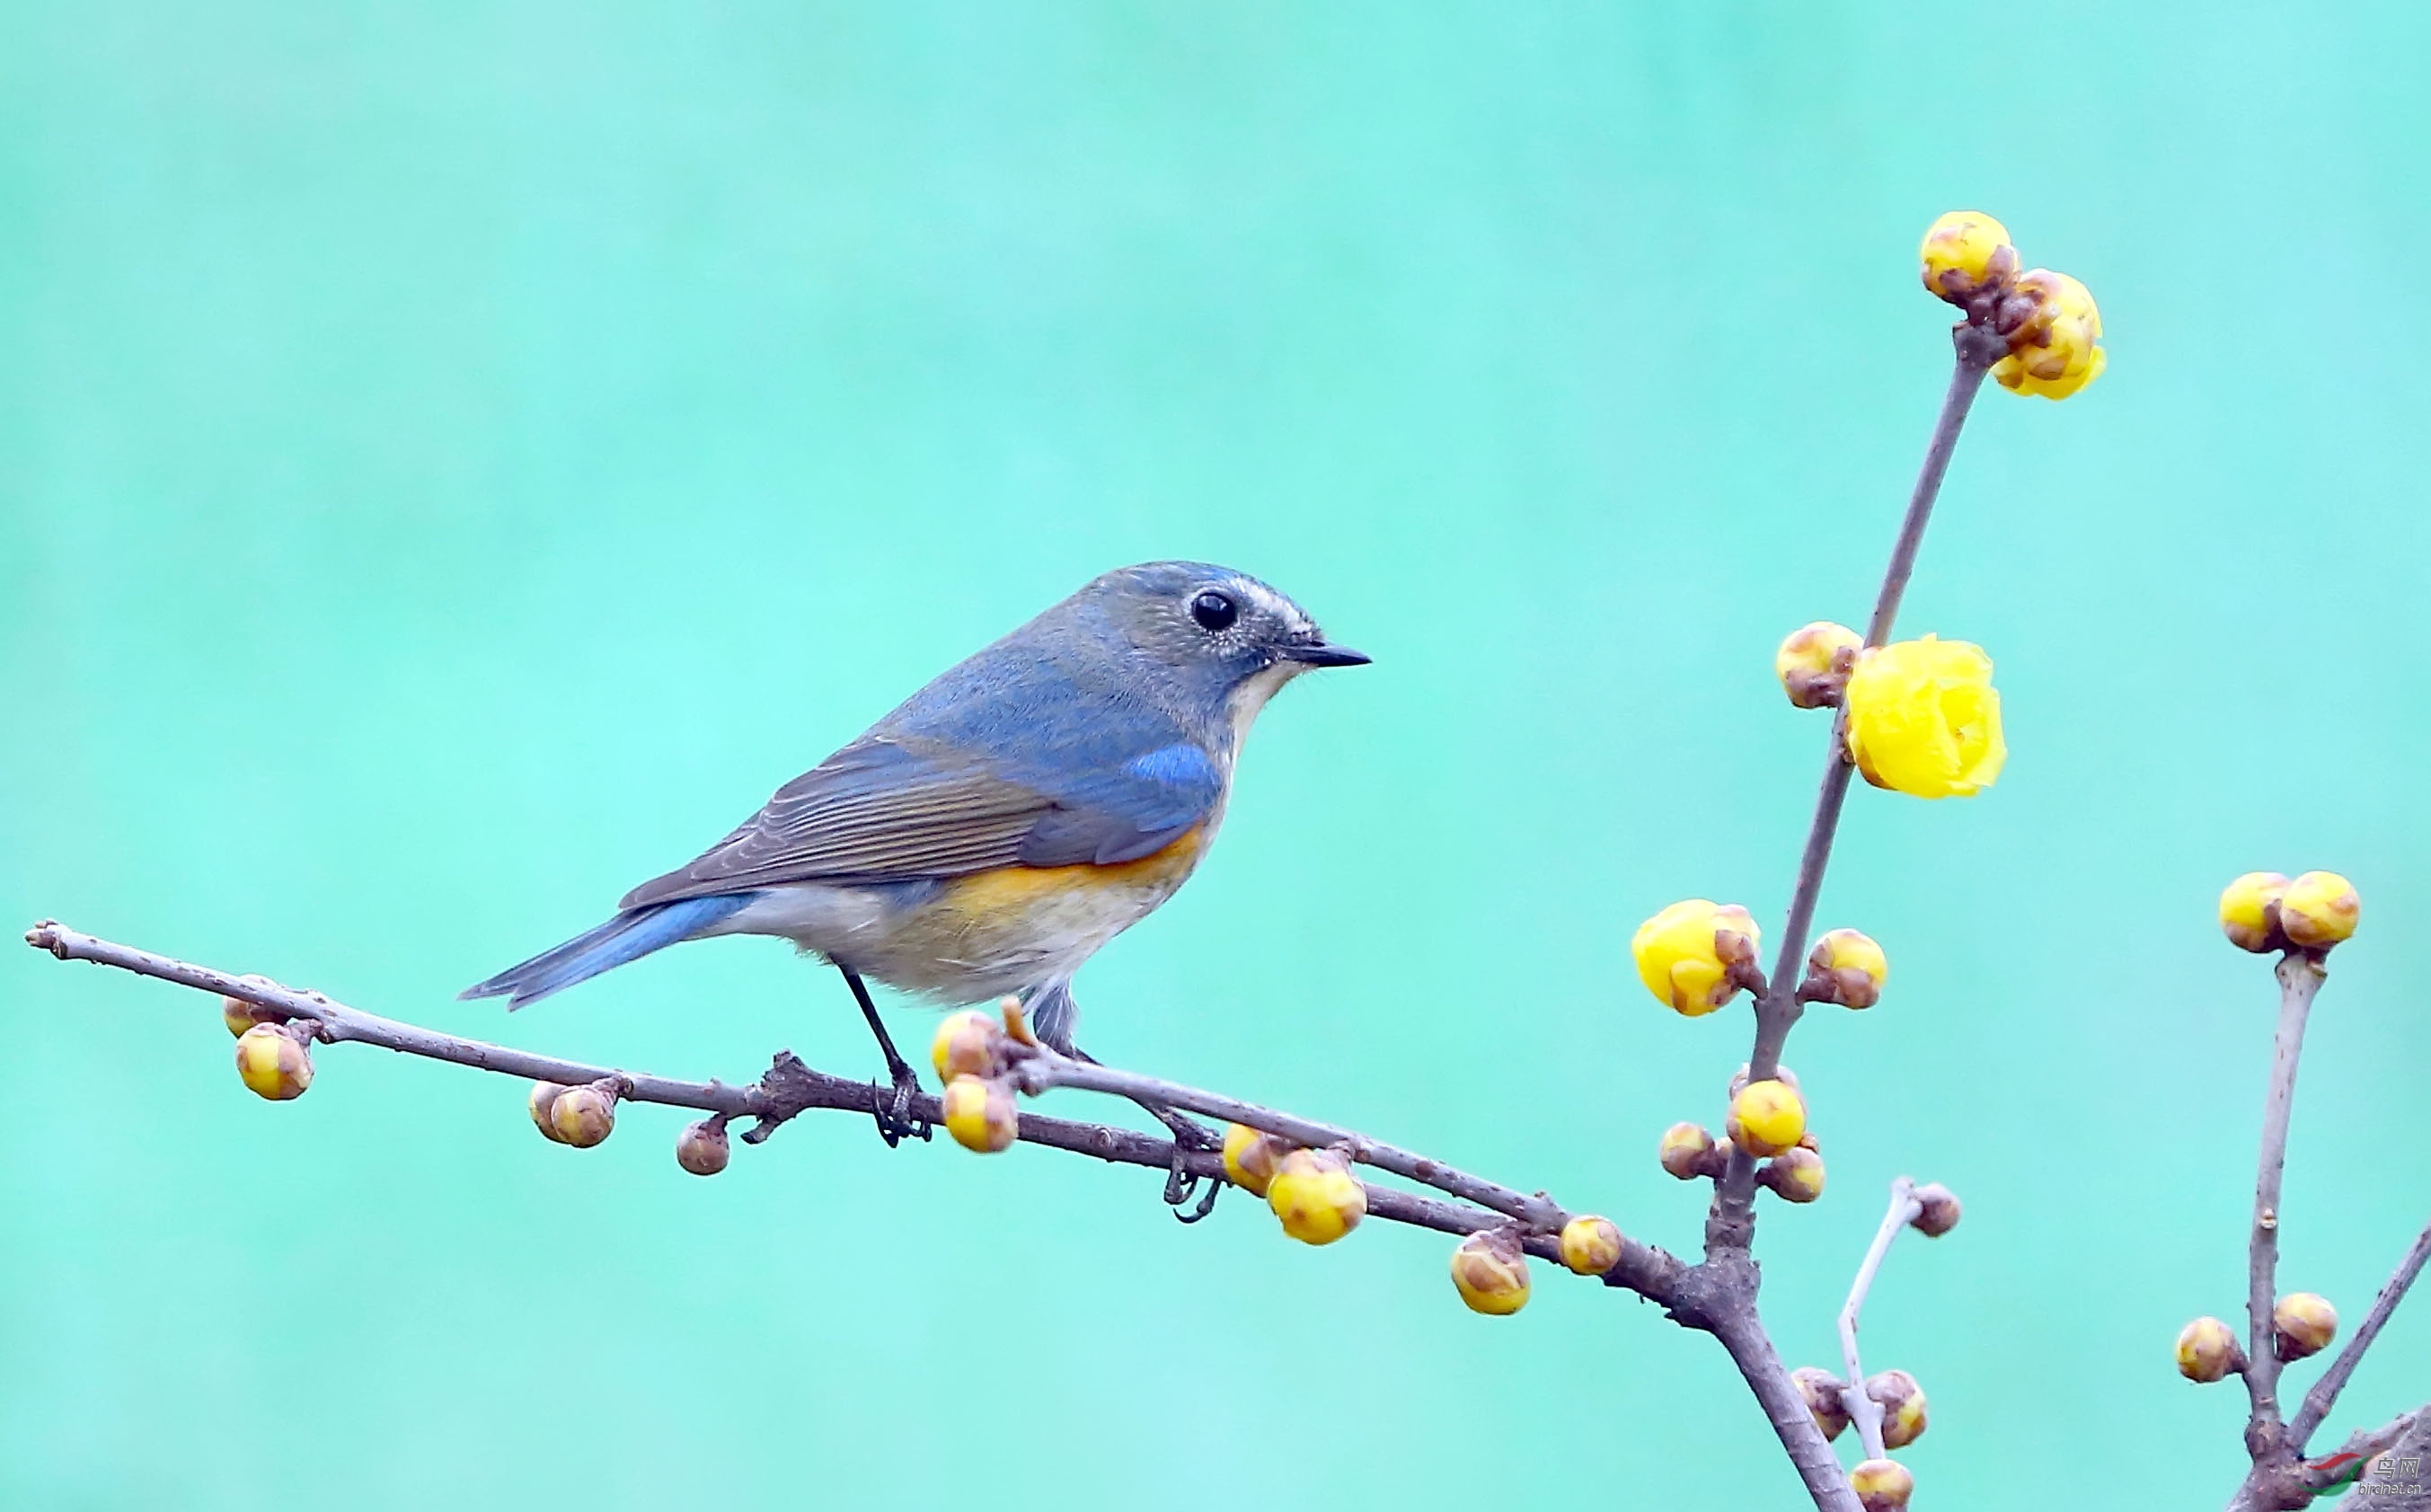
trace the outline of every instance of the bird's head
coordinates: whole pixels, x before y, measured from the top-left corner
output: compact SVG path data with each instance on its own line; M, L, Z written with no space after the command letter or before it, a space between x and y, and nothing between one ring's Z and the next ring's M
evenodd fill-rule
M1078 596L1097 609L1135 655L1161 671L1160 680L1204 707L1199 712L1230 719L1236 737L1276 690L1298 675L1317 668L1366 664L1370 657L1327 640L1312 617L1287 596L1246 573L1202 563L1160 562L1119 569L1097 580Z

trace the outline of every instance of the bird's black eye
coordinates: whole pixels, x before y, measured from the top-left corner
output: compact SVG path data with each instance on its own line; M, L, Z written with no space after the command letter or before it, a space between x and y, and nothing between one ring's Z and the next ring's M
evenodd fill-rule
M1233 625L1238 615L1238 606L1229 595L1216 590L1206 590L1196 595L1190 602L1189 611L1195 622L1209 632L1220 632Z

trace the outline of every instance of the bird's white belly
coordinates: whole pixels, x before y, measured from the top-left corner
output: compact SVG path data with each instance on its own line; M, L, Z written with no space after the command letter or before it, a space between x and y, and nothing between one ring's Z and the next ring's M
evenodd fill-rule
M1164 902L1188 876L1203 848L1204 827L1141 861L1113 866L1009 867L917 887L861 887L803 883L770 889L720 926L717 932L771 933L897 988L954 1003L974 1002L1067 977L1102 946Z

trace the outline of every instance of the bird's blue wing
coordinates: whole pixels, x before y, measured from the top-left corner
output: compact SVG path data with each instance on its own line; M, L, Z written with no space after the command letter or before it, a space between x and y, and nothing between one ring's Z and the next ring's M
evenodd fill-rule
M759 814L687 866L637 887L623 899L623 908L809 882L881 882L943 879L1014 865L1114 865L1151 854L1211 818L1221 797L1222 775L1207 752L1180 738L1131 760L1101 764L1044 750L999 749L984 756L927 735L872 732L780 790Z

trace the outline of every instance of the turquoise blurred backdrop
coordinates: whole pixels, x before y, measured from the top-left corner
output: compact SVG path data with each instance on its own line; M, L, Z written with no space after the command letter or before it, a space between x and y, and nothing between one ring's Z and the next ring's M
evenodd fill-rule
M1938 210L1980 206L2102 300L2110 373L2064 406L1987 391L1959 454L1902 625L1980 641L1997 657L2013 757L1997 791L1935 805L1858 789L1819 920L1876 933L1896 966L1879 1010L1813 1016L1791 1044L1832 1162L1823 1202L1765 1213L1766 1313L1791 1363L1832 1357L1832 1318L1895 1173L1947 1181L1969 1203L1955 1235L1894 1251L1867 1320L1868 1359L1922 1378L1935 1427L1907 1456L1932 1506L2218 1504L2239 1472L2240 1394L2176 1379L2168 1344L2187 1317L2236 1310L2273 994L2267 966L2219 940L2213 894L2245 868L2346 870L2367 908L2322 1000L2296 1112L2284 1276L2357 1315L2431 1206L2422 1143L2431 1019L2408 966L2431 908L2423 697L2425 149L2422 8L2043 6L1980 18L1907 7L6 3L0 36L0 909L325 989L371 1011L634 1068L745 1079L779 1046L860 1075L875 1059L836 980L765 940L674 949L511 1019L457 988L596 920L629 884L683 860L928 677L1111 564L1199 555L1270 577L1378 664L1295 687L1261 723L1222 841L1188 890L1082 974L1088 1044L1120 1063L1337 1118L1692 1246L1702 1204L1651 1158L1665 1124L1717 1116L1746 1017L1675 1018L1631 979L1627 932L1675 897L1741 899L1776 924L1811 801L1823 725L1784 705L1768 663L1786 629L1864 614L1948 368L1947 314L1915 285L1916 238ZM1457 1306L1440 1237L1381 1226L1310 1251L1236 1194L1197 1229L1167 1218L1153 1176L1041 1151L885 1151L863 1119L809 1117L705 1183L673 1166L674 1114L637 1108L595 1152L535 1138L516 1084L360 1049L325 1050L310 1097L272 1106L243 1093L209 999L12 948L0 963L0 1505L35 1509L826 1505L1439 1507L1557 1497L1687 1508L1791 1506L1800 1493L1719 1351L1630 1301L1549 1275L1514 1320ZM2431 1397L2431 1299L2400 1315L2332 1428Z

